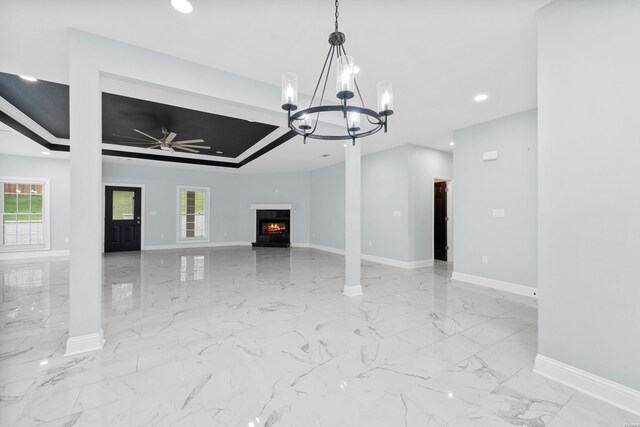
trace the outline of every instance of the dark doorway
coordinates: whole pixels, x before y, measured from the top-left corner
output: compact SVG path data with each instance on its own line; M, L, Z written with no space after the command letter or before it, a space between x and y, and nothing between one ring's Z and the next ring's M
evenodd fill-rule
M105 252L128 251L139 251L141 247L141 188L133 187L124 187L106 186L105 191Z
M446 181L439 181L434 183L434 257L436 260L447 261L447 254L448 250L447 243L447 224L448 220L447 211L447 185Z

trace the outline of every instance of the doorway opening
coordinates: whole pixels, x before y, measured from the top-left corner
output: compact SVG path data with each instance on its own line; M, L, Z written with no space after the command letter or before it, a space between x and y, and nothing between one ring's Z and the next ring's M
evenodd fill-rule
M142 233L141 215L142 209L142 188L138 187L122 186L113 186L107 185L105 188L105 224L104 247L104 252L133 251L140 251L141 247Z
M442 261L452 261L452 238L453 236L452 223L449 216L449 212L452 212L451 205L452 201L450 191L452 187L451 181L440 179L434 179L434 213L433 217L434 259Z

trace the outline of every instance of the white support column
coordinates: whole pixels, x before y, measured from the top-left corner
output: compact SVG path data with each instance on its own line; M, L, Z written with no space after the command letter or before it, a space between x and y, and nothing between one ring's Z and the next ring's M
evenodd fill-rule
M92 62L91 46L86 41L70 36L70 148L70 272L69 333L65 356L102 349L104 342L103 333L101 328L102 236L102 201L101 108L100 77L97 68Z
M350 142L347 143L345 156L345 171L346 219L345 223L346 227L345 234L345 272L346 278L344 290L344 296L358 296L363 294L361 282L361 148L360 141L356 140L355 146Z

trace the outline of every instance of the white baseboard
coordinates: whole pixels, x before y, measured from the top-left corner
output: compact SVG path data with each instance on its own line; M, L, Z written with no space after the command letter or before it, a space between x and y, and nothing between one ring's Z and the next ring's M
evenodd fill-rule
M353 286L344 285L343 295L350 297L358 296L362 296L363 294L363 290L361 285Z
M339 255L345 255L345 251L343 249L339 249L310 243L309 248L332 253Z
M453 271L452 275L452 279L455 280L474 284L521 295L537 298L538 289L532 287L493 279Z
M538 354L535 360L535 367L534 372L548 378L565 385L622 409L640 416L640 391L628 387L585 371L550 358L546 356Z
M291 247L300 248L309 248L310 246L310 244L308 243L291 243Z
M434 260L430 259L429 260L411 261L403 261L381 257L367 254L362 254L361 257L363 260L392 266L405 269L413 269L432 266L434 265Z
M67 341L66 350L64 357L66 357L83 353L99 350L103 348L105 341L102 329L98 332L74 337L69 337Z
M162 250L179 249L202 248L218 247L239 246L249 246L252 244L249 242L208 242L194 243L187 242L183 243L178 243L162 245L148 245L141 249L145 251L150 250Z
M6 252L0 253L0 260L15 260L35 258L62 257L68 257L71 251L67 250L41 250L39 251L26 251Z
M407 262L409 261L403 261L366 254L361 254L361 259L366 261L373 262L405 269L412 269L431 266L434 264L434 260L426 260ZM345 252L344 250L310 243L307 247L318 250L332 253L344 256Z

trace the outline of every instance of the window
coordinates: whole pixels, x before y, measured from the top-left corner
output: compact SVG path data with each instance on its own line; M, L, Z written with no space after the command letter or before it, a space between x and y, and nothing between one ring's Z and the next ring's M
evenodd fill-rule
M209 188L204 188L178 187L179 201L179 241L183 241L200 240L207 241L209 234L208 226L209 210Z
M10 250L36 248L41 249L47 247L48 241L48 184L46 180L37 180L14 178L0 178L0 196L1 201L0 212L2 216L2 232L0 249L6 251Z

